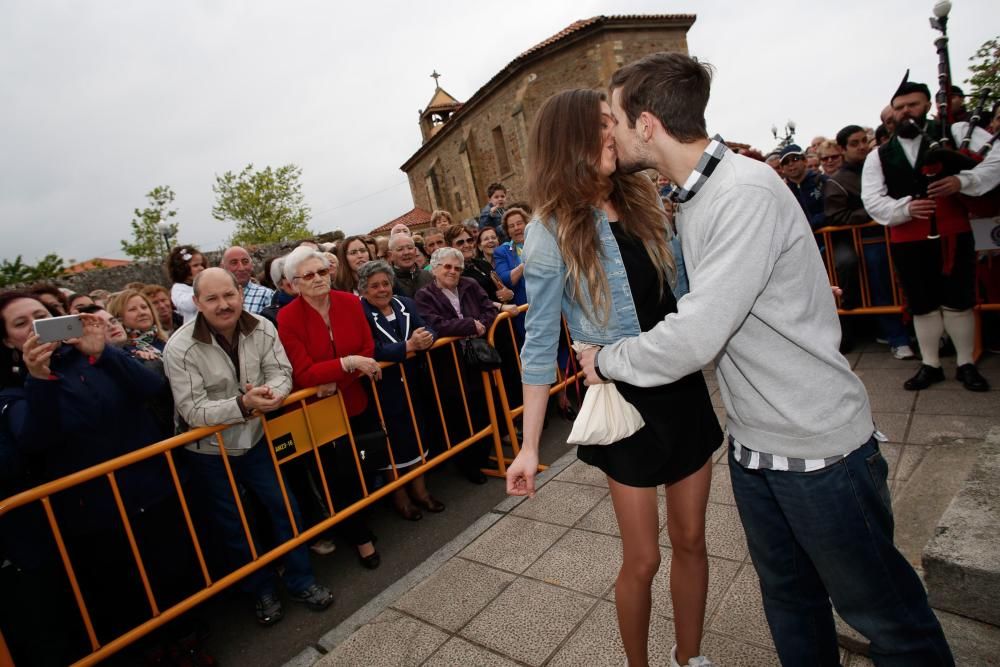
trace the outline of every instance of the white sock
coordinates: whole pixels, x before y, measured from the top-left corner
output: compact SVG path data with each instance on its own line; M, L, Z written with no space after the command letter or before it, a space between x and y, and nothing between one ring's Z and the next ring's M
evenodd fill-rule
M941 336L944 331L944 326L941 311L937 310L923 315L915 315L913 319L916 336L920 348L923 364L936 368L940 368L939 351L939 344Z
M956 361L959 366L973 362L973 355L975 331L975 317L972 309L958 311L943 309L943 326L952 340L956 353Z

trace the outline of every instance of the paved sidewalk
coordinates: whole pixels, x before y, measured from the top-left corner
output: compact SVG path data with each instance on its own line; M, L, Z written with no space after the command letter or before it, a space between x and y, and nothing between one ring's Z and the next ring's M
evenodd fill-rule
M289 665L533 665L624 665L625 657L617 631L613 586L620 564L621 544L605 478L599 471L576 460L572 450L540 478L544 483L533 500L508 498L428 561L395 584L319 641L322 652L311 646ZM927 482L938 466L920 464L936 455L955 457L962 466L991 427L1000 425L1000 364L997 357L985 358L980 367L996 389L983 395L964 391L953 379L955 364L944 361L949 380L923 393L906 392L900 387L918 363L893 360L884 347L872 345L848 356L870 392L878 428L890 438L882 450L888 460L897 521L907 543L900 546L915 565L938 517L951 498L956 481ZM760 592L734 502L722 447L716 454L706 522L710 572L706 629L703 651L719 665L778 665L762 610ZM668 665L673 638L672 607L668 591L670 547L661 503L661 568L654 582L653 613L650 636L651 664ZM984 625L977 642L997 648L996 629ZM714 374L706 373L720 420L724 415ZM848 667L871 664L867 658L845 652L842 661ZM938 492L929 500L924 491Z

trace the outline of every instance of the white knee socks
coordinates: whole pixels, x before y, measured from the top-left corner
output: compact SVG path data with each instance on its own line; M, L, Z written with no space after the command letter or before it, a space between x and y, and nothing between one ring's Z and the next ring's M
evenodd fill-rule
M959 366L966 364L973 363L973 354L975 331L975 316L971 309L960 311L942 309L943 325L953 342L956 352L956 361Z
M920 350L923 364L936 368L940 368L939 349L940 340L945 328L941 311L937 310L923 315L917 315L913 316L914 327Z

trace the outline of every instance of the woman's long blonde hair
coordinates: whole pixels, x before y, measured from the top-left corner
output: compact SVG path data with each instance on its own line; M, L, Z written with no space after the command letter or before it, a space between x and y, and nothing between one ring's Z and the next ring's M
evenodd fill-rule
M551 218L555 219L554 235L567 268L567 281L572 287L571 295L581 306L581 282L585 281L595 315L601 323L607 323L610 313L610 289L603 266L599 237L593 216L594 203L607 198L619 212L621 230L642 242L656 270L661 292L675 279L676 267L669 245L671 230L656 190L650 179L641 174L612 174L609 178L597 172L602 150L601 101L606 101L605 95L595 90L577 89L559 92L545 101L537 115L532 131L528 157L528 199L544 225Z

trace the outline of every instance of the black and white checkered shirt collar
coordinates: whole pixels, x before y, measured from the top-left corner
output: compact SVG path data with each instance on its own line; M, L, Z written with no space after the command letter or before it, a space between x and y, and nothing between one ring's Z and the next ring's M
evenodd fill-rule
M721 136L716 134L709 143L694 169L684 184L679 188L675 187L669 196L674 203L684 203L693 198L715 170L725 153L729 150Z

